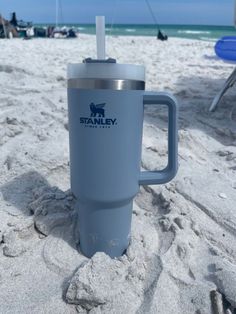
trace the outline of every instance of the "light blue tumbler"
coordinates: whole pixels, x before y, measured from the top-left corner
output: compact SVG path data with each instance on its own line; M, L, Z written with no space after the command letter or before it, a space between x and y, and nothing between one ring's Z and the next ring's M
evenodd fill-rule
M81 252L87 257L91 257L97 252L104 252L112 257L117 257L122 255L128 247L130 240L131 221L133 200L138 191L140 185L152 185L168 183L177 173L177 103L171 95L165 93L145 92L145 70L143 66L135 65L117 64L112 58L105 61L87 59L81 64L68 64L68 97L70 152L71 188L77 200L78 214L78 228ZM166 168L160 171L140 171L141 159L142 135L144 111L144 105L157 105L159 104L168 106L168 164Z

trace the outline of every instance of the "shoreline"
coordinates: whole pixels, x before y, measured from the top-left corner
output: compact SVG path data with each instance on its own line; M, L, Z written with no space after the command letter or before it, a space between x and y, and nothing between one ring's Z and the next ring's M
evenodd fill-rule
M160 29L170 37L181 38L197 39L204 40L205 37L212 41L220 38L227 35L235 36L235 27L232 25L219 26L215 25L165 25L142 24L139 25L135 24L113 24L111 28L111 24L107 24L106 27L107 36L112 31L113 35L122 35L126 36L130 34L139 36L156 37L158 28ZM91 34L95 34L95 24L60 23L59 27L67 26L75 28L78 31L89 35ZM55 24L38 24L38 23L34 25L42 26L51 25L55 26Z

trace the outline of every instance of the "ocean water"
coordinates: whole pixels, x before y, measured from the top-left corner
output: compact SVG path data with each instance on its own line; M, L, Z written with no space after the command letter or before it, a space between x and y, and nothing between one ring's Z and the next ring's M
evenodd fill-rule
M170 37L178 37L183 38L196 39L210 41L214 41L223 36L236 36L236 29L232 26L216 26L182 25L160 25L160 29L166 34ZM116 24L111 27L111 25L106 25L106 33L109 35L120 36L120 35L124 36L128 35L137 36L152 36L156 37L157 33L157 26L153 25L140 25L122 24L116 25ZM74 28L81 33L88 34L95 34L95 25L89 24L65 24L59 26L69 26Z

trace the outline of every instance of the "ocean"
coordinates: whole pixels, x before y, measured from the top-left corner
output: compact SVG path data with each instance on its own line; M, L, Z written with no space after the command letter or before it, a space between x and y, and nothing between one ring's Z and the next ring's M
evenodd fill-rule
M236 29L232 26L219 26L185 25L160 25L160 29L166 34L170 37L187 38L191 39L195 39L209 41L215 41L219 38L223 36L236 36ZM157 36L157 26L153 25L142 25L120 24L116 25L116 24L111 27L110 25L106 25L106 33L109 35L118 36L122 35L123 36L129 35L136 36ZM88 34L95 34L95 24L62 24L59 26L69 26L74 28L81 33Z

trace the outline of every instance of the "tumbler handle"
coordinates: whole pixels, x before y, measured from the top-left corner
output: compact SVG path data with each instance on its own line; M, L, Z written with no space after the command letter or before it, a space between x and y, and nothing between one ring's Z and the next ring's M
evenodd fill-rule
M160 104L168 106L168 162L167 167L162 170L158 171L145 171L140 173L140 177L139 182L140 185L148 185L163 184L169 182L173 178L174 178L177 172L178 166L178 130L177 123L178 107L177 102L174 97L166 93L144 92L143 103L145 105L155 105Z

